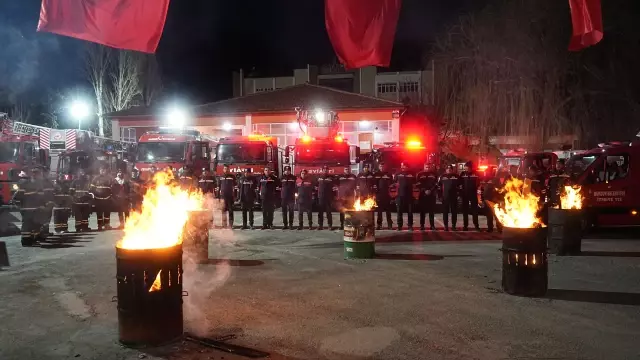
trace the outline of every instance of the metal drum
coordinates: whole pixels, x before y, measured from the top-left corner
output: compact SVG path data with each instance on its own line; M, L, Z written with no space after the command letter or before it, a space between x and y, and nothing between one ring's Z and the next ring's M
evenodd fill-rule
M574 255L581 253L582 227L582 211L574 209L563 209L549 208L548 219L548 244L550 253L558 255Z
M359 211L347 210L345 214L344 241L344 259L372 259L375 255L375 236L374 211Z
M527 296L542 296L547 292L548 284L548 267L546 241L546 236L547 228L517 228L503 227L503 245L502 250L503 254L502 269L502 286L504 291L509 294Z

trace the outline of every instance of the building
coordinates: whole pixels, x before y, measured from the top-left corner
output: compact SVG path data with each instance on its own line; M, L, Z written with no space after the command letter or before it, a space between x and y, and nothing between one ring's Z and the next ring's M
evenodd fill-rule
M294 69L292 76L266 77L258 77L245 74L242 70L234 73L233 84L234 97L243 96L262 92L275 90L306 83L313 84L398 102L406 102L426 104L433 104L433 70L404 71L396 72L378 72L376 67L372 66L354 70L347 70L339 64L318 67L309 65L303 69Z
M232 135L246 135L257 132L276 137L280 146L294 145L296 137L301 136L299 127L296 121L295 107L302 107L306 109L321 109L337 112L341 121L339 132L351 143L360 146L362 152L370 151L373 146L400 139L399 115L404 106L398 102L323 86L303 83L272 90L259 91L246 95L194 107L190 109L190 118L185 126L216 137ZM135 107L106 115L112 122L113 138L125 140L138 139L144 132L156 130L160 127L172 125L166 111L144 107Z

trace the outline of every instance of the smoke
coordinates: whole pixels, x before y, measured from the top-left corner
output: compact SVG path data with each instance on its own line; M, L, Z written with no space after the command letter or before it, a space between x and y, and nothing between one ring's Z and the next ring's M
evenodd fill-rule
M209 318L209 310L218 303L212 297L213 293L226 283L231 275L231 266L229 260L219 260L211 261L207 264L198 264L197 259L194 253L184 252L183 257L183 287L190 294L183 298L185 325L188 331L196 335L204 337L208 336L216 324L215 319ZM208 234L208 254L225 254L235 247L236 239L232 231L225 229L215 229ZM220 202L212 197L208 197L206 201L207 207L213 211L215 220L219 221L222 208Z
M0 42L1 46L0 53L0 102L15 103L18 97L31 90L40 90L42 83L41 79L48 76L43 72L41 60L47 60L51 59L50 55L59 51L59 43L55 36L48 34L38 34L34 31L24 31L17 27L9 25L8 21L0 16Z

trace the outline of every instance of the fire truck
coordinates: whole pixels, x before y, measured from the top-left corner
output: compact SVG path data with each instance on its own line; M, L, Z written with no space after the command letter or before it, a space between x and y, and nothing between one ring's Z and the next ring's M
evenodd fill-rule
M597 148L575 155L568 160L566 170L574 183L580 185L582 194L585 198L586 212L585 227L598 226L640 226L640 186L640 174L629 169L640 169L640 141L636 140L632 142L614 142L602 144Z
M553 152L530 152L520 149L518 150L512 150L499 157L498 165L498 169L510 171L510 169L514 169L519 176L526 175L529 166L535 165L545 174L552 170L555 166L559 156Z
M140 137L137 148L137 153L135 166L140 172L142 179L147 179L152 166L155 166L157 170L162 170L170 166L175 169L179 169L186 165L192 170L194 176L200 176L203 168L210 168L211 164L211 150L216 147L217 140L202 134L196 130L169 128L162 128L158 131L147 132Z
M11 199L17 189L18 175L23 171L28 174L31 168L38 166L49 169L51 160L48 150L40 147L39 136L32 134L26 134L18 132L14 132L15 123L7 118L6 114L0 113L0 157L0 205L6 205Z
M214 172L217 176L223 174L223 169L224 165L229 165L231 172L240 175L245 168L249 168L252 174L258 176L262 175L266 166L273 170L276 176L280 176L280 150L274 137L265 136L260 134L252 134L248 136L233 136L220 138L214 152Z
M298 123L304 135L295 140L295 145L286 147L284 154L284 163L292 165L292 173L298 175L304 168L311 177L316 177L322 172L322 168L326 166L330 174L341 174L345 166L351 166L358 163L360 154L359 147L349 144L347 140L337 132L339 121L337 113L330 111L326 112L320 109L309 111L300 108L296 108Z

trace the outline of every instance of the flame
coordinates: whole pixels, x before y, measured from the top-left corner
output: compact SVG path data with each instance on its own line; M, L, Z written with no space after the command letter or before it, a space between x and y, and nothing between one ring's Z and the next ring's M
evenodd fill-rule
M187 222L190 211L203 209L205 198L201 191L190 192L185 189L181 189L179 185L173 181L173 175L167 171L155 173L154 177L155 187L150 188L144 196L141 212L133 212L126 222L124 228L124 237L118 242L117 247L127 249L154 249L170 247L182 243L183 228Z
M364 202L361 202L360 198L357 198L354 203L354 210L357 211L368 211L372 210L372 208L376 206L376 203L374 199L370 197L370 198L365 199Z
M161 274L162 270L159 270L159 271L152 285L149 290L149 292L152 292L157 291L161 289Z
M561 204L561 209L582 209L583 198L581 194L581 187L579 186L571 187L573 186L564 186L564 193L560 196Z
M518 228L532 228L538 226L544 226L536 214L539 208L539 198L529 192L523 190L525 189L524 182L518 179L511 179L505 183L504 187L505 197L504 195L505 202L502 208L498 203L493 206L496 217L505 227Z

